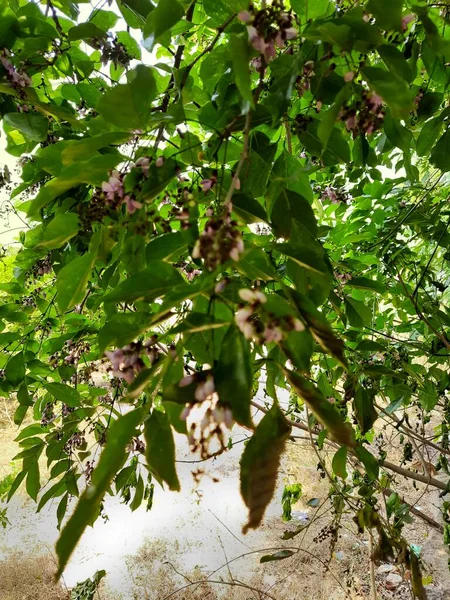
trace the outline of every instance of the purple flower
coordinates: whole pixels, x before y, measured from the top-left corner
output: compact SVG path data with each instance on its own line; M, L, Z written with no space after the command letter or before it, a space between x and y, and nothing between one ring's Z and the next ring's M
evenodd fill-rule
M245 23L248 23L251 19L251 15L248 11L244 10L238 13L238 16L239 20Z
M107 182L102 182L102 191L106 193L108 200L114 200L116 193L119 197L123 197L123 183L121 179L120 180L120 175L117 171L113 171L110 178Z
M406 31L409 23L413 21L414 19L414 14L410 14L405 16L402 18L402 31Z
M129 195L125 196L124 201L126 204L127 211L129 214L133 214L136 210L142 208L142 204L130 196Z
M211 189L215 182L213 179L205 179L200 182L200 185L202 189L202 191L206 193L207 192Z

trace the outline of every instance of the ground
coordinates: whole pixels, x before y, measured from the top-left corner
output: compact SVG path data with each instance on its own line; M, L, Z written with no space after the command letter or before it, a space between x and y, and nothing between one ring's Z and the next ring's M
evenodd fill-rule
M193 460L179 437L178 468L184 494L158 492L152 512L139 509L133 513L116 499L107 499L106 510L110 521L100 522L86 532L65 573L62 585L55 585L51 578L56 562L52 548L58 535L55 519L56 506L51 505L36 516L33 503L19 493L7 510L11 525L4 532L0 545L0 597L4 600L66 600L69 596L67 589L103 568L108 572L99 600L166 600L170 598L243 600L272 597L281 600L371 600L368 539L358 534L351 515L344 515L340 534L333 549L329 526L332 521L331 505L327 499L328 484L317 469L317 457L307 441L289 442L282 464L276 496L260 529L245 536L240 533L247 513L238 492L238 463L242 447L241 442L229 453L207 464L183 462ZM405 532L412 543L419 547L424 562L429 600L447 600L450 596L450 578L441 534L416 518ZM395 565L376 565L377 600L410 599L411 595L408 575ZM400 485L406 500L420 506L421 510L439 520L439 495L422 484L413 485L405 480ZM1 401L3 405L0 429L2 454L0 468L3 476L11 469L11 459L17 449L13 440L17 430L10 420L10 403ZM284 484L302 482L303 496L294 507L294 519L288 523L282 522L280 498ZM286 560L259 564L261 556L274 553L282 547L295 547L298 552ZM290 542L280 539L286 530L294 530L301 523L311 524ZM192 473L200 467L205 471L195 485ZM245 441L245 431L234 432L235 442ZM318 507L308 506L310 498L318 498ZM211 583L192 584L208 577ZM391 590L387 589L391 580L397 586ZM398 586L395 575L402 577Z

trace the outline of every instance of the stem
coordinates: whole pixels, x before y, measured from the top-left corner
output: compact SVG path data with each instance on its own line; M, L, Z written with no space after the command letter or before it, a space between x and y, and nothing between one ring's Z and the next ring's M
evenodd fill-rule
M229 206L231 204L231 200L241 171L244 163L248 159L249 153L249 141L251 122L251 112L249 111L246 116L246 120L245 125L243 143L244 147L243 148L240 159L232 179L231 184L224 202L225 206Z
M375 577L375 567L373 557L373 538L371 530L369 530L369 542L370 564L370 571L371 593L371 600L377 600L376 580Z
M288 119L286 115L284 119L284 123L286 134L286 139L287 149L290 154L292 154L292 141L290 124Z

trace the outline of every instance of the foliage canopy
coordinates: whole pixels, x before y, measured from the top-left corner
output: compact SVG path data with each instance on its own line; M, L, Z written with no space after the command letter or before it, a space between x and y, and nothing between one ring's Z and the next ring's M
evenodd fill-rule
M430 467L448 473L450 308L448 291L450 141L448 95L450 52L450 12L444 5L422 0L293 0L251 3L247 0L116 0L91 7L69 0L26 1L0 0L0 110L9 154L21 158L22 182L10 192L17 210L27 213L29 226L21 233L13 280L1 285L2 393L17 393L16 424L33 419L19 434L23 466L10 491L11 496L23 481L40 508L57 497L60 525L71 497L80 495L77 507L63 528L57 548L62 571L82 531L100 515L104 494L114 491L129 501L133 510L146 501L151 507L154 481L178 491L173 430L186 435L193 450L208 458L212 439L226 452L226 433L235 422L253 432L241 459L241 491L250 513L245 529L258 526L273 492L280 456L294 426L305 429L319 444L333 443L337 450L328 473L336 512L349 502L360 530L373 529L378 533L377 559L395 555L411 568L415 595L425 598L417 558L403 538L396 494L387 520L377 513L378 499L396 471L449 492L448 486L431 475ZM421 456L430 443L437 452L435 464L423 463L423 474L391 464L381 432L375 445L374 424L382 418L396 423L404 436L405 462ZM261 380L267 399L267 413L255 428L250 407ZM47 458L52 481L42 486L39 470L40 455ZM102 387L93 373L112 368L110 382ZM290 393L289 409L278 404L282 388ZM446 537L450 539L448 503L443 503ZM198 404L206 411L201 421L191 420ZM433 426L431 440L422 435L428 422Z

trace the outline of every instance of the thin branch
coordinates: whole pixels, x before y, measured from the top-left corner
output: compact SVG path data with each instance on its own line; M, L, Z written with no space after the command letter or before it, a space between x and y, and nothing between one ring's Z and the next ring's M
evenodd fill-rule
M407 506L409 511L413 514L427 523L432 527L437 530L442 534L444 533L444 529L443 525L439 523L431 517L418 509L414 506L407 502L404 498L400 497L400 501ZM396 492L395 492L389 488L386 488L382 490L385 497L389 497Z
M369 528L369 538L370 570L371 594L371 600L378 600L377 596L377 592L375 574L375 565L373 557L373 538L371 530Z
M243 148L240 159L232 179L231 184L224 202L225 206L229 206L235 189L244 163L248 159L249 151L249 142L251 123L251 112L249 111L246 116L243 143Z

